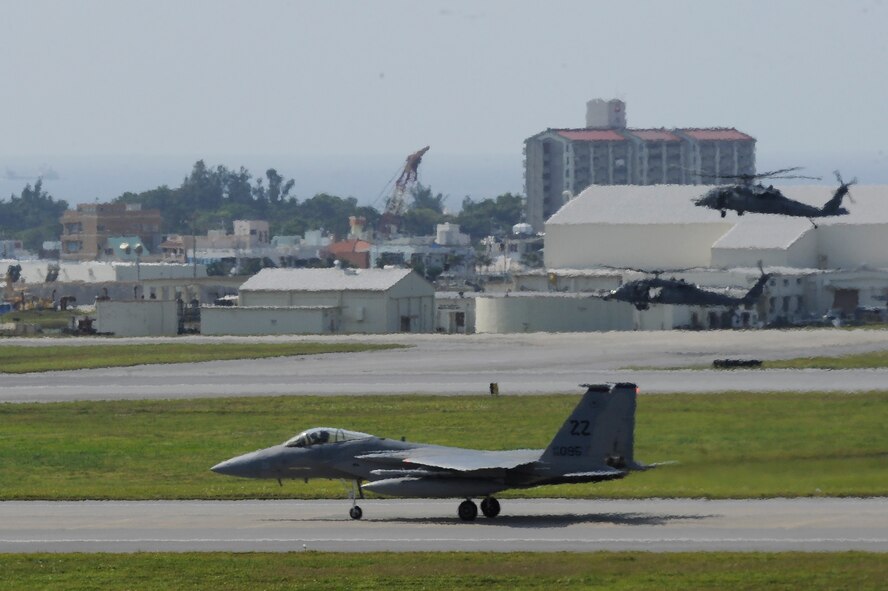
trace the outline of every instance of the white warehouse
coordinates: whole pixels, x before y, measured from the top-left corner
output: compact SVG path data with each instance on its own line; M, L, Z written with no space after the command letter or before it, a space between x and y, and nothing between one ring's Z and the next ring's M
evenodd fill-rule
M703 267L755 267L760 260L764 265L816 269L854 268L864 264L881 268L888 267L888 185L852 186L853 203L846 202L850 215L816 219L817 228L804 218L749 213L739 216L730 211L724 219L715 211L693 205L693 201L711 187L704 186L670 185L628 186L591 186L563 207L546 222L545 265L548 269L572 268L577 269L605 266L652 269ZM788 198L821 206L833 195L834 187L825 186L788 186L779 188Z
M409 269L268 269L261 271L245 282L239 289L239 305L234 307L209 306L201 309L201 334L232 334L236 335L433 332L435 315L434 286Z
M546 276L520 276L515 286L520 289L558 291L597 291L619 274L623 282L643 276L631 269L663 270L697 284L742 295L757 280L759 262L774 276L766 287L764 297L751 310L737 312L730 322L732 326L811 322L834 310L848 318L866 309L883 312L888 294L888 186L852 186L853 200L845 203L850 215L815 219L817 226L806 218L730 212L723 218L715 211L699 207L692 202L710 188L705 186L591 186L561 208L546 224L545 253ZM660 305L659 318L650 317L654 309L635 315L629 329L680 326L726 326L726 319L718 309L696 309L687 305L671 311ZM829 200L835 189L829 186L788 186L779 188L788 198L820 206ZM487 305L508 308L515 306L493 301ZM487 328L495 333L499 327L491 326Z

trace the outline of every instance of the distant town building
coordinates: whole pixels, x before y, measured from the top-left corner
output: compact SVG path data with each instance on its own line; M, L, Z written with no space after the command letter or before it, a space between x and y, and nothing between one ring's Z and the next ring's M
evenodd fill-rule
M332 243L327 248L327 252L335 259L347 264L353 267L366 269L370 267L370 255L371 243L361 239L355 238L351 238L346 240Z
M65 211L60 220L63 227L60 258L64 260L78 261L112 259L120 258L109 241L110 237L137 236L145 249L150 252L158 252L161 239L161 231L162 217L160 211L155 209L143 210L139 204L110 203L112 204L78 204L77 209Z
M321 231L307 231L305 238L297 236L279 236L269 237L269 222L262 220L233 220L234 232L230 234L223 229L210 230L204 235L187 235L169 234L159 246L164 261L183 263L197 261L208 264L213 262L228 261L237 269L237 261L249 259L269 259L277 266L294 266L297 262L321 257L332 239L322 235Z
M461 232L458 224L445 223L436 225L436 232L434 236L403 237L382 241L372 245L370 252L370 263L373 267L396 266L408 266L414 269L422 270L427 277L433 277L443 272L462 278L468 278L474 275L475 251L471 245L469 236Z
M18 259L21 258L29 258L34 257L32 253L25 249L22 241L17 239L0 239L0 258Z
M624 101L595 99L587 102L586 128L550 128L525 140L525 186L527 201L527 220L537 232L542 231L545 221L569 199L591 185L721 184L723 179L738 175L755 173L755 139L733 128L632 129L626 126L626 110Z

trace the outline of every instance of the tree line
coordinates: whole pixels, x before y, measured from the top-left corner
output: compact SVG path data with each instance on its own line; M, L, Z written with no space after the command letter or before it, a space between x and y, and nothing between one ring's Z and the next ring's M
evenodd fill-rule
M25 248L36 252L40 250L44 241L58 241L61 229L59 219L68 208L67 202L55 199L44 190L42 180L38 179L33 186L29 182L19 195L11 195L9 200L0 199L0 239L14 239L21 240Z
M343 239L348 234L348 216L365 217L367 228L377 228L382 213L371 206L360 206L354 197L341 197L324 193L300 200L293 194L294 180L285 178L273 168L266 169L264 176L255 177L244 167L234 170L221 165L212 168L199 159L178 187L161 186L139 193L127 192L117 197L114 202L140 204L143 209L159 209L163 218L162 232L166 234L203 234L210 229L224 229L230 232L235 219L260 219L269 220L271 235L304 235L306 230L321 229ZM401 221L402 233L409 235L428 235L434 233L435 225L446 222L458 223L463 231L477 241L489 234L507 233L523 217L523 198L509 193L477 201L465 196L460 213L454 214L445 213L445 195L434 193L430 187L417 184L412 191L410 204ZM69 205L47 194L38 179L33 188L28 184L19 196L12 195L8 202L0 199L0 237L21 238L28 249L37 250L43 240L58 240L61 231L59 219Z

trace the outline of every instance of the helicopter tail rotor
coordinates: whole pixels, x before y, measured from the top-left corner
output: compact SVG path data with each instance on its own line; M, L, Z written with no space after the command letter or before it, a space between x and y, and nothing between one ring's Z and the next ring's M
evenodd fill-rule
M845 196L846 194L851 203L855 203L854 199L850 193L850 187L858 182L856 177L847 183L843 181L841 174L838 170L833 170L834 174L840 186L837 191L838 192L842 191Z

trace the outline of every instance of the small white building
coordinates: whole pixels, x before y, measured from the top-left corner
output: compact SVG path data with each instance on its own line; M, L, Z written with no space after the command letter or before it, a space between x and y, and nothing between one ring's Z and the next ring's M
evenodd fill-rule
M410 269L278 269L266 268L252 277L240 287L238 307L203 307L201 313L201 333L206 334L312 334L359 333L433 332L435 327L434 287Z
M734 320L725 308L705 308L700 306L670 305L655 305L646 310L637 310L632 304L616 301L606 301L587 293L565 292L514 292L506 294L476 294L476 314L475 328L478 333L555 332L653 331L681 328L692 329L703 329L730 326ZM739 311L736 321L737 327L750 325L756 321L755 312Z
M436 332L450 334L470 334L475 332L475 310L477 293L461 291L457 292L444 292L440 291L435 293L436 319Z
M162 263L77 261L79 262L42 260L23 261L0 260L0 265L21 264L21 282L29 284L40 284L50 282L74 282L93 283L191 279L207 277L205 265Z
M179 322L178 303L173 300L148 300L126 301L96 300L96 331L122 337L151 336L173 336L178 334Z

